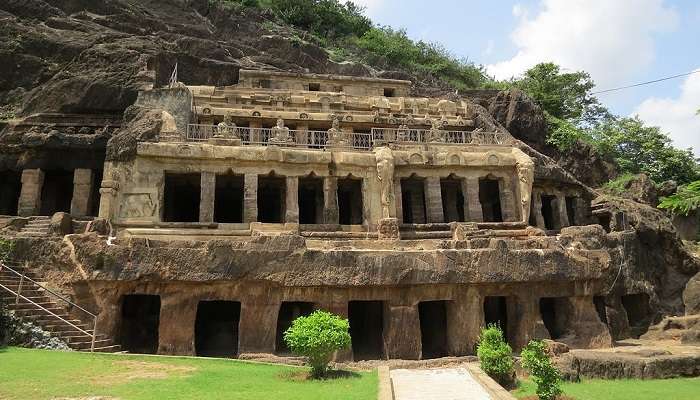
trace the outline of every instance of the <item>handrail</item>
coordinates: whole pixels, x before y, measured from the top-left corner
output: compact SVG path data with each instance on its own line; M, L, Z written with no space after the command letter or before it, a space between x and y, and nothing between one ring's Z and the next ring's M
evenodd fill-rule
M20 277L20 285L17 292L1 284L0 285L1 288L15 296L18 304L19 297L31 304L72 327L88 336L91 336L91 346L90 351L94 352L96 338L97 332L96 328L97 324L97 316L74 303L50 289L33 280L25 275L18 272L11 268L4 262L0 260L0 271L5 270L5 269ZM93 329L92 334L85 330L79 327L44 307L38 304L21 294L21 284L26 279L70 305L79 309L93 318Z

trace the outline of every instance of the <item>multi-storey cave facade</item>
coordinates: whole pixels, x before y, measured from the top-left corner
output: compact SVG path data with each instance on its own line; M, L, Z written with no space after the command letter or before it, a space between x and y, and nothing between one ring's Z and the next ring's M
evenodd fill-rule
M37 165L21 162L21 153L4 172L1 214L19 215L25 224L34 216L63 211L73 215L75 233L52 241L30 238L18 239L16 253L54 279L80 303L98 313L98 330L117 339L125 350L150 353L233 356L244 353L288 353L281 336L294 318L320 308L348 317L351 325L352 349L338 359L423 358L472 354L481 326L498 323L516 350L533 338L553 338L577 347L611 346L609 312L626 312L625 329L651 316L648 293L625 293L629 305L611 309L606 300L626 238L623 231L611 236L608 214L592 215L590 190L573 179L562 179L539 164L521 143L484 115L483 109L466 99L411 97L410 81L240 70L238 84L224 87L174 85L141 91L130 111L134 118L92 134L90 138L112 136L105 153L66 160L59 170L60 157L44 157ZM106 155L104 164L92 160Z

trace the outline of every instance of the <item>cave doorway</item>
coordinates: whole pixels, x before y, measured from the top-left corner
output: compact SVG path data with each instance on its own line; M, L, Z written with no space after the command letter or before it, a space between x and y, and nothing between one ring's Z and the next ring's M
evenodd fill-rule
M221 223L243 223L243 217L244 181L244 175L227 174L225 175L216 175L214 211L214 222Z
M571 315L571 308L569 299L564 297L545 297L539 299L539 308L542 320L549 334L551 339L556 340L566 335L569 325L569 318Z
M383 301L350 301L348 307L348 311L350 326L350 332L352 340L353 359L356 361L363 360L382 359L384 354L383 337Z
M461 179L450 176L450 177L441 179L441 193L444 216L444 222L465 222L464 198Z
M572 226L576 225L577 218L576 211L576 204L577 198L572 196L565 196L566 209L568 218L568 225Z
M499 326L503 332L504 338L508 341L509 336L508 327L507 297L503 296L485 296L483 304L485 326L494 325Z
M638 338L649 330L648 329L652 322L653 317L651 308L649 302L649 296L645 293L638 293L634 294L629 294L621 296L621 303L626 312L631 335L635 338Z
M99 215L100 197L101 199L100 190L103 177L103 170L98 169L93 171L93 179L90 196L89 209L88 215L93 217L97 217Z
M201 188L201 174L197 173L170 173L166 172L164 180L163 221L166 222L199 222Z
M320 224L323 220L324 194L323 187L323 178L310 176L299 179L298 195L299 209L299 220L300 224Z
M337 192L338 203L339 221L341 225L361 225L363 222L363 210L362 187L362 183L361 179L349 178L339 178Z
M240 302L214 300L216 301L200 301L198 304L195 325L195 351L197 356L208 357L216 357L233 358L237 356L238 352L238 344L240 313L241 307Z
M542 206L541 211L543 218L546 230L553 230L557 229L557 226L555 217L554 202L556 199L556 197L552 195L546 195L542 194L541 197L541 202Z
M402 213L403 223L410 224L426 224L425 182L425 179L413 176L409 178L403 178L400 183L401 187Z
M498 179L482 178L479 181L479 198L482 208L483 218L484 222L503 222L502 212L500 198L500 188Z
M611 218L610 214L604 213L606 214L600 214L596 215L596 217L598 224L602 226L604 230L608 233L610 233L612 229L611 228Z
M283 223L284 219L286 196L286 178L271 175L269 176L260 176L258 180L258 194L257 201L259 216L259 222L268 223Z
M603 296L594 296L593 299L595 308L600 320L605 324L608 325L608 321L606 308L605 297Z
M422 359L428 359L444 357L448 355L447 336L447 301L425 301L418 304L421 334L422 354Z
M135 294L123 296L122 302L120 336L122 349L130 353L149 354L154 354L158 353L160 308L161 304L160 296L156 295L150 295Z
M291 326L293 321L298 317L310 315L314 309L314 304L310 302L283 302L281 303L278 315L276 333L276 345L275 349L277 354L289 354L290 351L284 339L284 332Z
M41 196L41 215L50 216L57 212L63 212L70 213L74 186L74 172L63 170L46 170L44 173L44 179Z
M18 214L18 204L21 191L21 172L15 171L7 170L0 172L0 215L10 215L14 216Z

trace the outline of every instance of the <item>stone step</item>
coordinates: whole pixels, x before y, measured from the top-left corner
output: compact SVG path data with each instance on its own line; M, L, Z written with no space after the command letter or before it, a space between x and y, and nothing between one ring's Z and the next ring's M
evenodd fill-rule
M110 353L115 353L122 352L121 350L121 346L119 345L111 345L113 346L98 347L100 348L96 347L93 352Z

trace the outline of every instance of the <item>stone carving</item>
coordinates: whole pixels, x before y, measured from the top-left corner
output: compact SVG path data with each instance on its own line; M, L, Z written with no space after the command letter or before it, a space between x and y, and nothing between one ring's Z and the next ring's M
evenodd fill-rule
M396 141L406 141L410 140L410 131L407 125L403 124L401 125L400 125L396 132Z
M350 145L342 131L339 127L339 120L337 117L333 119L332 126L328 131L328 139L327 144L332 147L341 147Z
M435 143L440 143L445 142L445 131L441 130L442 122L436 119L430 120L431 124L431 128L427 133L425 140L426 142Z
M380 201L382 209L382 217L383 219L395 217L394 177L394 159L392 151L387 147L381 147L375 154L377 165L377 176L380 183Z
M155 215L156 207L155 202L153 201L151 193L128 193L124 195L119 214L121 218L150 218Z
M281 118L277 118L276 126L272 128L271 132L272 136L269 140L269 143L274 144L289 144L294 142L293 138L290 136L290 132L289 128L284 125L284 120Z
M239 137L237 127L235 123L233 122L231 114L227 113L224 117L224 120L217 125L217 129L214 137L224 139L238 139Z
M526 222L529 220L531 210L532 192L532 187L534 179L534 163L529 159L525 161L520 160L516 162L516 169L518 177L519 193L521 201L521 210L522 220Z
M399 226L397 218L384 218L379 221L378 226L378 238L382 240L396 240L400 239L400 235Z

